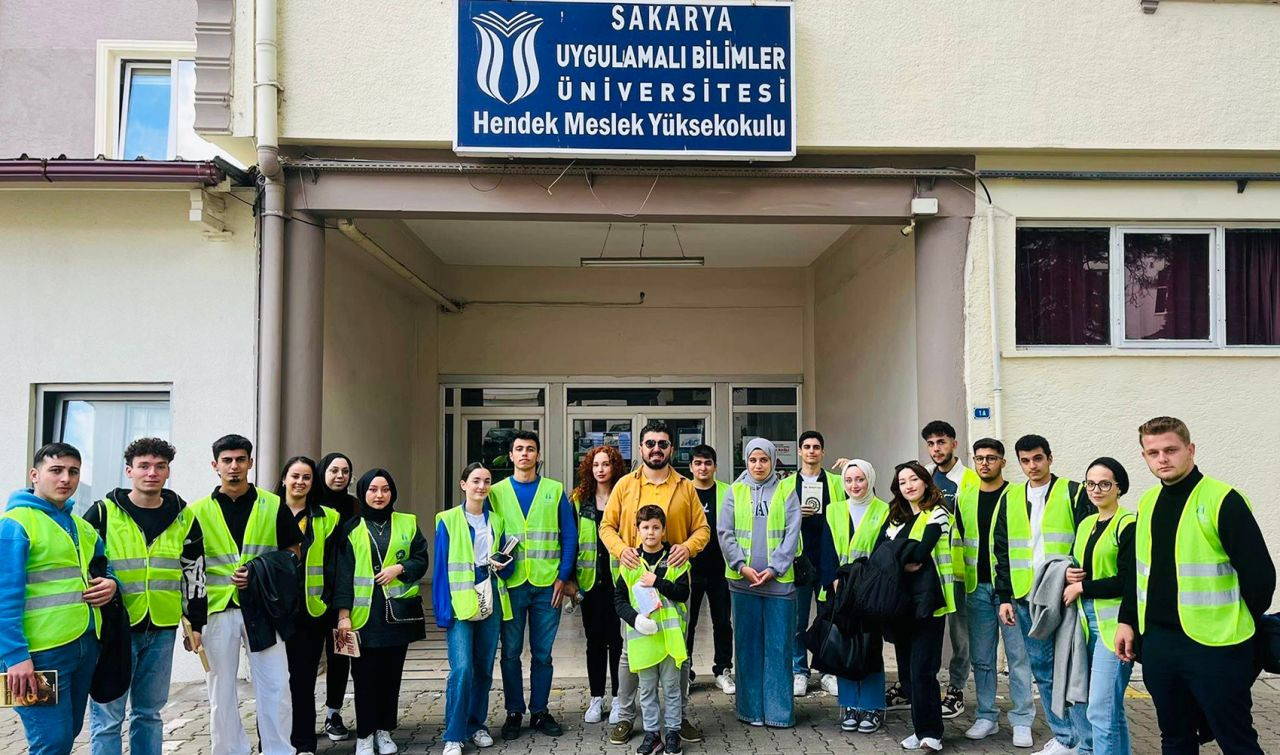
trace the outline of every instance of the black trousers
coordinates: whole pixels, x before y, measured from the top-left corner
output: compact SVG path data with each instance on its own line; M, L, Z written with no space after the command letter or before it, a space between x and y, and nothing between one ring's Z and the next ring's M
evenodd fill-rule
M291 743L299 752L315 752L317 745L316 702L315 690L319 661L326 638L329 634L329 625L325 616L317 618L309 617L304 605L300 610L295 633L286 643L287 660L290 677L289 682L292 705L292 720Z
M616 696L618 691L620 658L623 644L619 618L614 607L613 585L603 579L597 579L596 584L584 596L580 611L586 639L586 656L590 693L591 697L604 697L606 674L611 679L610 694Z
M1251 706L1251 687L1257 676L1252 640L1228 647L1207 647L1192 640L1180 632L1150 625L1142 639L1142 661L1145 684L1153 699L1161 732L1162 752L1166 754L1198 753L1200 749L1197 737L1198 705L1224 755L1262 754L1252 721Z
M940 686L937 677L940 667L945 631L945 617L931 617L894 624L893 632L899 675L904 694L911 702L911 716L915 734L921 738L931 737L941 739L943 735Z
M325 644L326 666L326 706L340 712L343 705L347 688L347 682L351 668L351 657L334 653L332 632L329 632ZM336 615L330 626L336 626Z
M732 605L725 575L721 573L703 578L695 577L691 584L687 638L687 645L690 655L693 650L696 630L704 596L709 605L714 643L712 672L715 677L732 668L733 660L733 633L731 621Z
M386 647L361 647L361 656L352 660L352 674L354 685L354 697L358 739L373 735L376 730L392 731L396 728L399 703L399 694L408 645Z

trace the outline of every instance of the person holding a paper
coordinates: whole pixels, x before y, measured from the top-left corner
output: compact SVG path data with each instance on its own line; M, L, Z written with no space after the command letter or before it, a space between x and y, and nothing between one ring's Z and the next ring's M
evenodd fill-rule
M91 749L94 755L119 755L122 749L122 728L128 703L130 752L139 755L160 755L164 736L161 710L168 701L177 624L185 617L191 628L190 648L198 653L201 633L207 620L203 540L199 523L183 498L165 487L176 450L164 439L151 437L134 440L124 451L125 471L132 488L116 488L86 511L85 520L97 530L122 584L123 601L131 623L132 679L128 694L108 703L90 703Z
M680 728L683 718L682 668L688 656L685 639L687 603L690 594L689 563L686 559L675 566L670 563L671 546L664 544L666 515L658 505L645 505L637 511L635 521L641 540L639 551L640 563L635 566L622 566L615 584L614 601L617 614L628 626L626 637L630 670L638 676L637 696L641 710L645 736L636 752L640 755L663 753L677 755L682 752ZM663 720L666 724L665 738L662 732Z
M796 615L793 564L800 546L800 512L796 496L782 495L779 477L775 471L777 451L773 443L763 438L753 438L744 445L745 471L737 478L721 503L717 520L719 540L726 562L733 607L734 641L737 672L736 708L739 719L754 725L787 728L794 725L794 700L792 692L792 669Z
M503 581L514 571L514 539L506 536L503 519L487 501L493 474L480 463L472 463L463 470L459 485L465 497L464 503L437 514L435 530L435 559L432 595L436 625L446 630L449 666L446 695L443 755L460 755L467 740L484 749L495 744L487 726L493 663L497 651L501 622L511 618L510 601Z
M113 598L119 586L109 565L105 577L90 577L91 569L106 563L104 545L91 525L72 513L74 495L80 481L81 455L75 447L60 442L42 446L36 453L28 476L33 487L12 493L0 523L0 655L11 696L17 700L38 693L38 672L56 672L57 697L54 705L25 705L16 708L25 730L29 752L38 755L67 755L83 724L90 686L100 649L101 615L99 609Z

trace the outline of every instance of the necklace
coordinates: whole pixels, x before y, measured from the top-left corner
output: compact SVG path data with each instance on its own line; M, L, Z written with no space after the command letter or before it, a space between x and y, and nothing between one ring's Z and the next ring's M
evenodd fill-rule
M386 527L389 523L389 519L387 522L381 522L381 523L366 519L366 523L371 526L376 528L378 535L381 536L385 531Z

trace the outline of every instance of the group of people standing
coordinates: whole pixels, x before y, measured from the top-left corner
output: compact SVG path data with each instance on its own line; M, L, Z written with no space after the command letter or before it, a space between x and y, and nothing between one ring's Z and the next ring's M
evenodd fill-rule
M1160 416L1138 428L1143 457L1158 480L1131 510L1119 504L1131 485L1124 466L1107 456L1089 464L1080 483L1055 475L1048 439L1026 434L1013 447L1027 482L1005 481L1006 448L997 438L972 443L972 468L958 461L955 429L933 421L921 432L933 464L899 463L881 499L875 468L863 459L841 459L827 471L823 435L809 430L798 439L800 469L781 475L773 442L744 438L743 471L731 484L717 480L717 453L707 444L691 449L690 480L672 469L673 434L657 420L640 431L640 463L628 470L616 447L598 446L584 455L573 490L539 474L538 435L519 430L510 443L511 476L494 484L493 471L476 462L461 472L458 503L435 516L432 604L449 646L443 755L460 755L464 745L493 746L488 719L493 662L500 645L505 741L520 738L528 712L530 730L555 738L564 731L549 709L554 644L564 606L580 606L591 695L584 721L610 721L609 742L623 744L642 733L638 754L675 753L704 737L689 712L693 640L702 601L711 607L714 684L735 699L737 718L752 726L793 727L794 698L808 693L811 671L804 637L816 603L820 613L854 564L890 548L901 570L932 586L915 615L874 626L872 652L885 637L895 645L899 681L890 687L879 669L851 679L824 675L820 685L837 696L841 729L870 734L883 728L887 710L911 709L905 750L941 751L944 719L962 715L969 666L978 692L976 718L964 735L976 741L999 734L995 665L999 632L1008 662L1013 747L1032 748L1033 678L1053 735L1039 753L1128 753L1124 695L1135 662L1142 662L1167 753L1194 752L1210 736L1228 753L1261 753L1251 715L1255 633L1275 589L1275 569L1246 497L1198 470L1186 424ZM337 742L350 736L340 715L349 667L354 686L357 755L392 754L407 645L426 636L420 585L429 570L428 544L414 515L396 510L396 481L386 469L370 469L350 488L355 466L344 454L288 459L273 494L249 483L253 445L231 434L212 444L218 487L190 505L165 486L176 449L159 438L139 438L124 453L131 488L112 490L79 516L72 513L81 455L67 444L49 444L35 453L28 489L13 493L0 523L0 658L15 699L39 696L40 672L56 671L57 704L18 706L32 753L69 753L92 691L91 738L94 753L119 753L127 707L131 753L160 753L176 628L184 624L184 645L207 660L213 753L249 753L251 744L239 716L236 680L242 646L248 652L262 753L313 753L318 738L315 687L321 654L329 653L324 734ZM102 700L101 663L119 623L129 644L132 674L127 693ZM530 695L524 695L522 658L527 633L531 656ZM945 691L937 679L948 640L952 657Z

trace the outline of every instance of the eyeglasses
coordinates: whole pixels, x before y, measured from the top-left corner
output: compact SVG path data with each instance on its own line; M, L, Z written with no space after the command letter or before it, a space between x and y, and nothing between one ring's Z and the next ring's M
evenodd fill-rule
M1116 484L1111 481L1103 481L1097 482L1089 481L1085 481L1084 485L1087 491L1096 491L1104 493L1111 491Z
M670 441L662 440L647 440L643 442L644 447L648 449L659 448L663 450L669 449L672 445Z
M992 455L986 455L982 456L974 456L973 461L977 464L993 464L1003 460L1004 457Z

